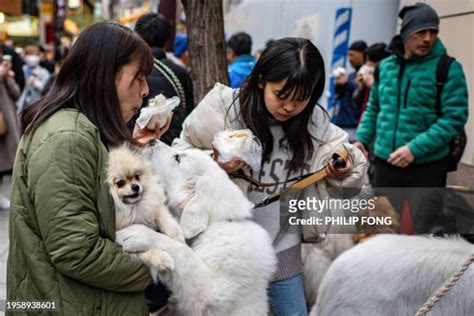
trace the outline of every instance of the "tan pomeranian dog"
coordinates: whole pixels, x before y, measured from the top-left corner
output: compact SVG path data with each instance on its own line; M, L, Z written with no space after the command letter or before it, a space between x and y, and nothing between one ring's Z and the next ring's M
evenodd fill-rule
M108 163L108 182L115 205L116 217L116 229L117 231L133 224L142 224L159 231L178 241L185 242L184 236L181 227L171 214L169 210L165 205L166 197L163 186L148 160L137 150L133 149L127 145L123 145L115 149L111 150Z

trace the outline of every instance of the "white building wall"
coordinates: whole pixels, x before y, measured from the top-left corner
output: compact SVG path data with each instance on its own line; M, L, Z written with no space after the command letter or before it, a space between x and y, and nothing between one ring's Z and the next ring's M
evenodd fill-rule
M268 39L276 39L289 36L296 36L308 38L318 47L325 61L326 73L330 73L332 58L335 17L337 8L352 7L352 19L349 39L349 43L363 39L370 45L376 42L384 42L388 43L395 34L399 4L399 0L244 0L240 1L224 0L225 15L224 19L226 36L229 36L238 31L245 31L252 36L254 51L263 48ZM322 97L321 102L324 106L326 100ZM328 80L325 86L328 90ZM346 67L350 68L348 62Z

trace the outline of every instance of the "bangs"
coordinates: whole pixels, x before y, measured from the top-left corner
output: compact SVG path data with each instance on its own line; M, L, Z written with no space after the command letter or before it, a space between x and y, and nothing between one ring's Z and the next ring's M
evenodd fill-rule
M154 62L154 58L150 48L148 46L143 40L139 39L137 42L137 46L133 54L132 55L132 59L138 58L139 62L139 67L136 76L142 75L147 76L150 74L153 68Z
M278 97L284 99L291 97L291 101L303 101L308 100L311 98L315 85L317 81L316 78L310 76L310 74L303 71L301 71L288 78L285 84L278 94Z

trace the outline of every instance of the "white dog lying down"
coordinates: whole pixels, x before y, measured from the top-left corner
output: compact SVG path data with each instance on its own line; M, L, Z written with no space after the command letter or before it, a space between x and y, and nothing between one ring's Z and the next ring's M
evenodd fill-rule
M474 246L460 238L447 239L432 237L389 235L381 235L370 239L345 252L336 259L329 269L320 287L316 308L312 310L310 315L331 316L362 315L372 315L376 316L385 315L414 315L425 302L450 276L456 272L474 250ZM473 315L474 307L474 268L472 265L457 282L434 306L428 315L432 316L460 315Z
M133 225L117 232L117 240L127 252L139 252L157 248L168 252L175 262L174 270L164 269L151 260L146 262L172 292L171 301L176 303L176 314L193 315L266 315L268 308L266 288L276 268L276 258L269 235L262 227L250 220L252 205L227 175L210 157L198 150L190 150L180 154L163 143L158 143L149 149L152 162L165 184L170 206L180 219L180 223L187 239L193 238L191 248L142 225Z

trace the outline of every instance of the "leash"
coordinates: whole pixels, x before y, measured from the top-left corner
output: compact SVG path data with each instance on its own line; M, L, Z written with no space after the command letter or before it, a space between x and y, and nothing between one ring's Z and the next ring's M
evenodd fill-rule
M473 252L455 274L448 278L443 285L434 292L434 293L424 304L417 312L414 316L425 316L432 308L455 284L474 261L474 254Z
M305 188L325 178L329 175L328 167L329 161L324 167L313 173L300 177L301 179L279 193L275 193L264 198L261 202L254 204L254 209L258 208L263 207L280 199L280 197L290 193L296 192ZM335 168L340 169L345 167L347 162L352 159L350 154L345 147L333 154L332 159L335 161L334 166ZM252 184L260 182L254 180ZM264 184L265 186L269 186L268 184ZM275 183L274 185L279 183Z
M173 88L175 91L181 102L182 107L185 108L186 106L186 99L184 89L181 83L181 82L175 73L170 67L165 64L160 60L155 58L154 61L154 65L155 69L159 71L167 80Z
M290 182L301 180L313 174L298 176L290 179L283 182L277 182L269 183L259 182L258 180L254 179L247 175L241 170L243 169L239 169L237 172L229 174L229 178L230 177L234 179L242 179L257 187L263 188L266 187L271 187L276 185L283 184Z

